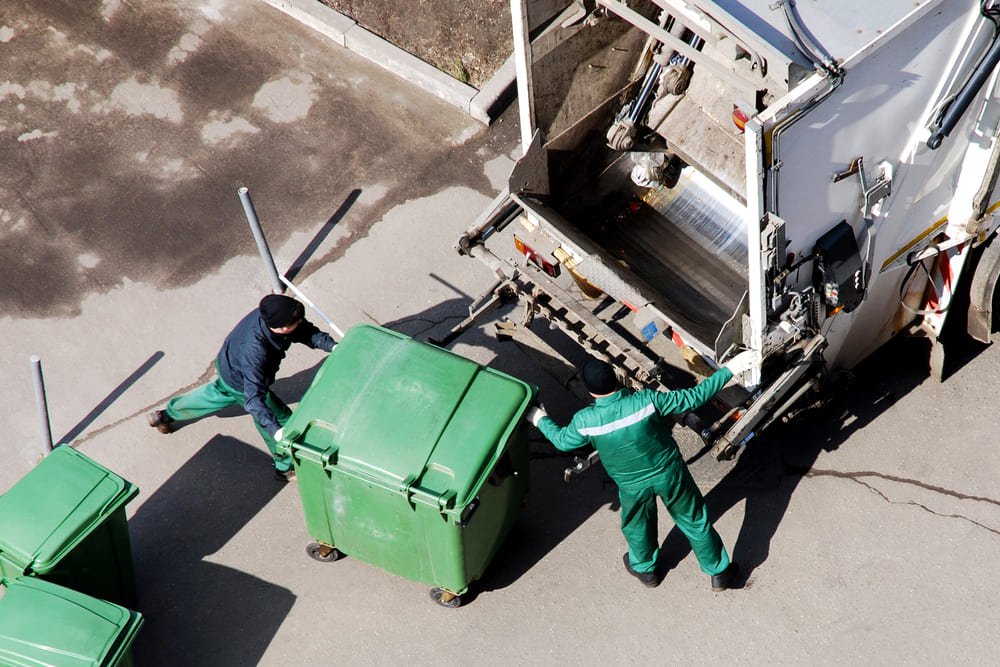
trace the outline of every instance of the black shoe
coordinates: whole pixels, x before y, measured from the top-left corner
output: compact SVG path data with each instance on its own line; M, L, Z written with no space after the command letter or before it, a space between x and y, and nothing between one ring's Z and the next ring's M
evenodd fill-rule
M624 564L627 571L641 582L648 588L654 588L658 586L660 581L655 571L647 572L636 572L631 566L629 560L629 554L625 553L623 557Z
M164 410L158 410L148 413L148 422L150 426L157 429L161 434L168 434L174 432L174 420L168 416Z
M273 472L276 479L283 482L287 482L296 481L296 474L294 468L290 468L284 471L279 470L275 465L273 468Z
M737 580L740 570L739 565L732 561L723 572L711 577L712 592L720 592L728 589L737 588Z

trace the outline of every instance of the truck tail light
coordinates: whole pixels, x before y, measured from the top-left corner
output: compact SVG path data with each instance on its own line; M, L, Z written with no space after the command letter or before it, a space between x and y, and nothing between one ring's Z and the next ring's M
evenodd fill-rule
M517 249L530 261L549 275L556 278L559 274L559 264L552 263L545 260L521 239L515 235L514 242Z

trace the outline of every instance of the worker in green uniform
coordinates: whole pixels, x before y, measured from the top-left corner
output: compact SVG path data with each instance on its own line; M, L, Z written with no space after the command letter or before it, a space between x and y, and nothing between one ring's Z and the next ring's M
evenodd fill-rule
M731 562L720 537L710 522L703 496L694 481L671 434L671 426L661 418L667 415L693 410L703 405L736 374L746 371L753 361L752 351L737 355L721 369L695 387L677 391L633 390L621 387L611 366L603 361L592 359L582 369L582 382L595 402L576 413L566 427L560 427L540 408L531 408L526 416L558 450L569 451L591 443L599 453L605 469L618 486L621 509L621 528L628 544L628 551L623 557L625 569L649 588L661 583L656 568L659 551L656 498L660 497L677 526L688 539L702 570L711 577L712 590L718 592L734 587L739 573L738 565Z

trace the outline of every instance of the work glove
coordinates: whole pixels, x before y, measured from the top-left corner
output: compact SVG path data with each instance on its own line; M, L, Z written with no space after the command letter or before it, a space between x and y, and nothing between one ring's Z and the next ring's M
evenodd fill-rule
M531 424L537 428L541 419L546 416L548 416L544 409L534 406L530 406L525 414L525 417Z
M729 369L734 376L738 376L751 368L755 359L755 353L749 349L736 355L722 366Z

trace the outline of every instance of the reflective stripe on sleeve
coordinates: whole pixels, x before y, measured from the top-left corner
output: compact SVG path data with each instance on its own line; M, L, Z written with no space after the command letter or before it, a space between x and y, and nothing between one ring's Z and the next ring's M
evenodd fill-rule
M592 427L587 427L578 429L579 433L585 436L592 436L605 435L626 427L633 425L649 417L655 413L655 406L651 403L638 411L630 415L606 424Z

